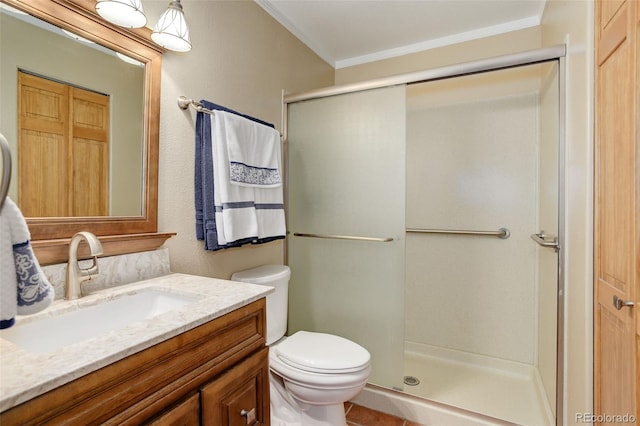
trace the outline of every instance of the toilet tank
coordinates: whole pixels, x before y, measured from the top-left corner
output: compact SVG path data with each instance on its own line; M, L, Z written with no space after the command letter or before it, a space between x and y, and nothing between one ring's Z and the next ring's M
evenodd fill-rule
M276 291L266 296L266 306L267 328L266 344L270 345L285 335L287 325L288 303L288 286L290 275L290 270L288 266L284 265L265 265L259 267L237 272L232 275L231 280L260 285L270 286L275 288Z

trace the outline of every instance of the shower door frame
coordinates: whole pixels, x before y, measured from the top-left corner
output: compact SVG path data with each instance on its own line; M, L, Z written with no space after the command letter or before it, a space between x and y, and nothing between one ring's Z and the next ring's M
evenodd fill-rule
M562 426L564 417L564 394L565 380L564 376L565 366L564 358L565 348L565 272L565 181L566 95L566 44L553 46L441 67L349 84L317 89L301 93L286 95L282 92L282 125L285 186L284 197L285 215L288 219L288 189L289 185L288 172L288 134L287 130L288 104L292 103L392 86L413 84L453 78L555 61L558 65L558 233L557 238L558 260L557 282L556 387L556 426ZM288 265L288 250L286 242L284 246L284 263Z

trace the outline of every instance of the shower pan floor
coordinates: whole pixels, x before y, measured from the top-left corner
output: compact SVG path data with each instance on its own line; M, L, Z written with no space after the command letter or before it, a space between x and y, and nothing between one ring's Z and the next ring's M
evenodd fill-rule
M403 387L406 393L489 416L523 425L541 426L555 424L549 406L545 401L537 373L532 366L468 354L462 352L408 343L405 348L405 375L415 377L421 382L417 385Z

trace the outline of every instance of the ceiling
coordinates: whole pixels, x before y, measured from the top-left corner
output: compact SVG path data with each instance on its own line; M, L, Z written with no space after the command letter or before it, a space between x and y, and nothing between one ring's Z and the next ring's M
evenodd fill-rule
M420 51L539 25L546 0L255 0L259 5L321 57L336 69Z

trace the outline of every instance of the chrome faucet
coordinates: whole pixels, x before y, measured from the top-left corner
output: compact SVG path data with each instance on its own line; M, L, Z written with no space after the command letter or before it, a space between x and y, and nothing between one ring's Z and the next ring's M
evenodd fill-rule
M99 271L97 257L103 254L103 249L101 243L95 235L89 232L83 231L75 234L72 238L69 245L69 257L66 274L65 299L70 300L76 299L82 296L82 283L98 275ZM90 254L93 258L93 263L89 268L81 269L78 262L78 246L83 239L88 243Z

